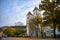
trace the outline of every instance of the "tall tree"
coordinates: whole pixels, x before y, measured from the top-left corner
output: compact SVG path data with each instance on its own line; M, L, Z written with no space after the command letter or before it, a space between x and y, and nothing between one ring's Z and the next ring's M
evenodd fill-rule
M43 3L39 5L39 8L43 10L44 10L43 16L44 14L44 20L51 26L52 23L53 27L54 31L53 29L54 35L54 39L56 36L56 32L55 31L58 24L59 27L60 23L60 10L57 4L58 4L58 2L52 1L52 2L49 0L45 0L40 2Z

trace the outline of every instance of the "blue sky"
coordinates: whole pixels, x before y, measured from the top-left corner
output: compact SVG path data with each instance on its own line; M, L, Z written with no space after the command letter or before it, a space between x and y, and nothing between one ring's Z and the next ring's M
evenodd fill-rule
M38 8L39 3L40 5L41 0L0 0L0 28L1 26L14 25L14 23L19 22L25 23L23 24L26 25L26 15L29 11L33 12L32 11L36 5Z

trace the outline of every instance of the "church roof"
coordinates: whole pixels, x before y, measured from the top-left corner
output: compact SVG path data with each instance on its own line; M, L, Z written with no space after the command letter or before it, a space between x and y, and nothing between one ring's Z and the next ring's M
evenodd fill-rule
M39 10L36 6L33 11L37 9Z
M29 11L27 15L32 15L31 11L30 13Z

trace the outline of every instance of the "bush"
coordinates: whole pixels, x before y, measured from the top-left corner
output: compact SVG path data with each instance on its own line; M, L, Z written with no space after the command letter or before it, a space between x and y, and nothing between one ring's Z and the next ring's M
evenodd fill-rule
M13 35L16 37L22 37L25 33L25 31L21 30L16 30L15 34Z

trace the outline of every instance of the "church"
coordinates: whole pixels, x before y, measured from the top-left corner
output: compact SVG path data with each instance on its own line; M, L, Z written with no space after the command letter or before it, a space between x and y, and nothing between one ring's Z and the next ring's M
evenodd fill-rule
M26 25L27 35L30 36L41 36L41 23L36 23L34 24L33 20L31 19L34 19L34 21L37 17L37 21L35 22L37 22L39 18L39 20L42 19L41 12L41 10L36 7L35 7L33 11L33 13L29 12L27 14ZM36 26L36 24L37 24L37 25Z

